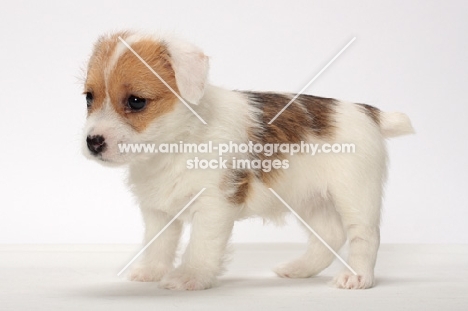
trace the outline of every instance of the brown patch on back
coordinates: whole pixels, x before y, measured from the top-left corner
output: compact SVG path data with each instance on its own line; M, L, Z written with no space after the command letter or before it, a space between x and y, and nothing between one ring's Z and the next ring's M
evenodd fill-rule
M378 126L380 123L380 109L377 108L367 104L356 104L360 106L360 107L368 117L370 117Z
M101 108L108 93L114 110L133 128L139 132L144 131L153 120L173 110L177 101L177 97L127 48L116 61L114 68L108 68L110 60L118 44L120 44L119 35L124 39L130 34L120 33L112 36L106 40L98 43L89 66L86 88L93 90L94 101L89 113ZM132 49L147 62L150 67L160 75L163 80L171 86L173 90L178 91L169 53L164 43L148 39L143 39L130 45ZM128 107L127 100L131 95L146 99L146 107L139 111L133 111ZM108 73L106 90L106 71Z
M314 96L308 95L301 95L297 99L307 110L312 119L312 123L310 126L314 135L321 138L328 138L332 137L335 129L333 116L336 103L334 99L326 98L322 98Z
M272 93L244 92L248 97L250 104L259 109L259 114L257 117L259 126L249 129L249 140L255 143L266 144L299 143L306 140L309 135L313 135L319 138L329 138L333 135L334 129L333 117L335 104L334 99L316 97L309 95L301 95L285 110L278 116L272 124L268 124L276 115L280 111L285 107L294 96ZM279 170L272 170L268 173L258 169L255 173L264 183L271 184L277 176ZM253 154L251 158L263 160L268 159L272 160L277 159L282 159L286 156L278 152L269 157L264 154Z
M227 197L228 201L234 204L239 205L245 203L249 193L250 188L250 184L252 175L250 171L246 170L230 170L228 174L225 177L222 187L228 193Z

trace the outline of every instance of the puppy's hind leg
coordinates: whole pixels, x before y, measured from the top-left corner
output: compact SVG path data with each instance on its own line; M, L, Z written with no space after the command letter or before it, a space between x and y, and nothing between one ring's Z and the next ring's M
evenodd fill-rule
M338 251L342 246L346 239L341 221L340 216L336 211L333 205L329 200L323 198L314 200L313 205L304 210L297 212L301 217L333 250ZM298 278L305 278L315 276L330 265L334 259L333 253L313 234L306 228L305 228L310 234L308 248L304 254L298 258L286 263L280 265L273 270L279 277Z
M354 269L357 275L346 269L336 276L333 282L336 287L348 289L363 289L372 287L374 283L374 268L380 241L380 231L379 227L381 199L381 184L375 182L373 183L361 183L347 186L343 188L335 194L335 200L337 209L340 213L347 235L349 242L349 248L348 263L352 269Z

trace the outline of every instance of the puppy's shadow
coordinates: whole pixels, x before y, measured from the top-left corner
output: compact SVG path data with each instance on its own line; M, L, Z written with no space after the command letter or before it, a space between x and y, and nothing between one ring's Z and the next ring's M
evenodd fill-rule
M178 292L173 292L159 288L158 283L150 282L131 282L124 280L126 281L106 282L102 282L84 285L76 289L71 295L76 296L90 298L104 298L119 297L123 298L138 297L154 297L177 296Z
M409 285L414 286L422 285L427 287L427 284L431 284L442 282L447 282L443 280L430 276L424 277L426 276L418 277L390 277L386 276L384 277L377 277L375 281L374 289L393 287L404 287Z
M294 287L311 286L316 286L326 284L328 277L318 276L317 277L309 278L292 279L290 278L268 277L259 277L255 278L243 277L225 277L220 280L220 286L217 288L229 289L233 288L238 289L247 289L250 291L256 288L278 288L285 287L290 288Z
M306 287L311 288L326 285L328 277L318 277L303 279L285 279L274 277L253 278L243 277L225 277L221 278L216 286L208 290L196 291L174 291L160 288L158 282L131 282L126 280L111 282L103 282L84 285L74 289L70 295L74 296L90 298L108 298L155 297L163 298L166 297L197 296L198 297L218 295L236 295L242 293L247 293L251 294L257 291L262 292L266 289L277 289L286 288L290 290L299 287Z

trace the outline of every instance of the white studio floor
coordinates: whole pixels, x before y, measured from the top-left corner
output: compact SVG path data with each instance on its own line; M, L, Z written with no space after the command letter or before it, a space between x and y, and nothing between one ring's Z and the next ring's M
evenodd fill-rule
M326 285L341 267L338 261L317 277L309 279L282 279L275 276L270 268L301 253L303 246L295 244L245 244L235 245L228 271L221 279L218 286L209 290L194 292L177 292L159 289L157 283L135 283L116 276L117 272L140 250L138 245L0 245L0 310L138 310L142 309L161 310L375 310L468 310L468 245L381 245L376 269L377 285L374 289L353 291L336 289Z

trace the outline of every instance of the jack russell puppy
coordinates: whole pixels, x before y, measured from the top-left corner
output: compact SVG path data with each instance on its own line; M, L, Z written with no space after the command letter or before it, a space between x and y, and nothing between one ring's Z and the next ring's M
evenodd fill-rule
M385 138L414 133L410 121L404 113L384 112L372 106L307 95L226 90L207 83L209 60L200 49L191 44L172 37L162 37L130 32L120 32L100 37L96 43L88 64L84 88L87 105L87 121L84 129L83 150L87 157L107 166L128 166L128 185L138 200L145 225L144 243L148 243L171 221L192 198L206 188L192 203L145 251L128 276L134 281L159 281L162 288L181 290L200 290L212 287L223 270L226 249L235 221L256 216L279 224L290 211L285 202L336 252L348 241L349 253L346 262L353 269L345 268L331 281L337 288L364 289L374 285L374 268L380 241L379 225L387 158ZM298 258L278 266L275 270L279 277L302 278L315 276L331 264L335 255L312 233L305 253ZM221 156L215 147L209 152L198 149L194 152L155 152L163 146L208 144L213 146L230 146ZM179 240L184 222L192 224L190 240L178 267L173 267ZM126 144L153 144L157 148L152 152L123 152L121 147ZM355 152L326 152L325 146L339 146L352 143ZM294 146L318 146L319 150L312 156L309 151L289 152ZM293 102L279 115L280 111L294 98ZM224 164L216 166L218 159Z

